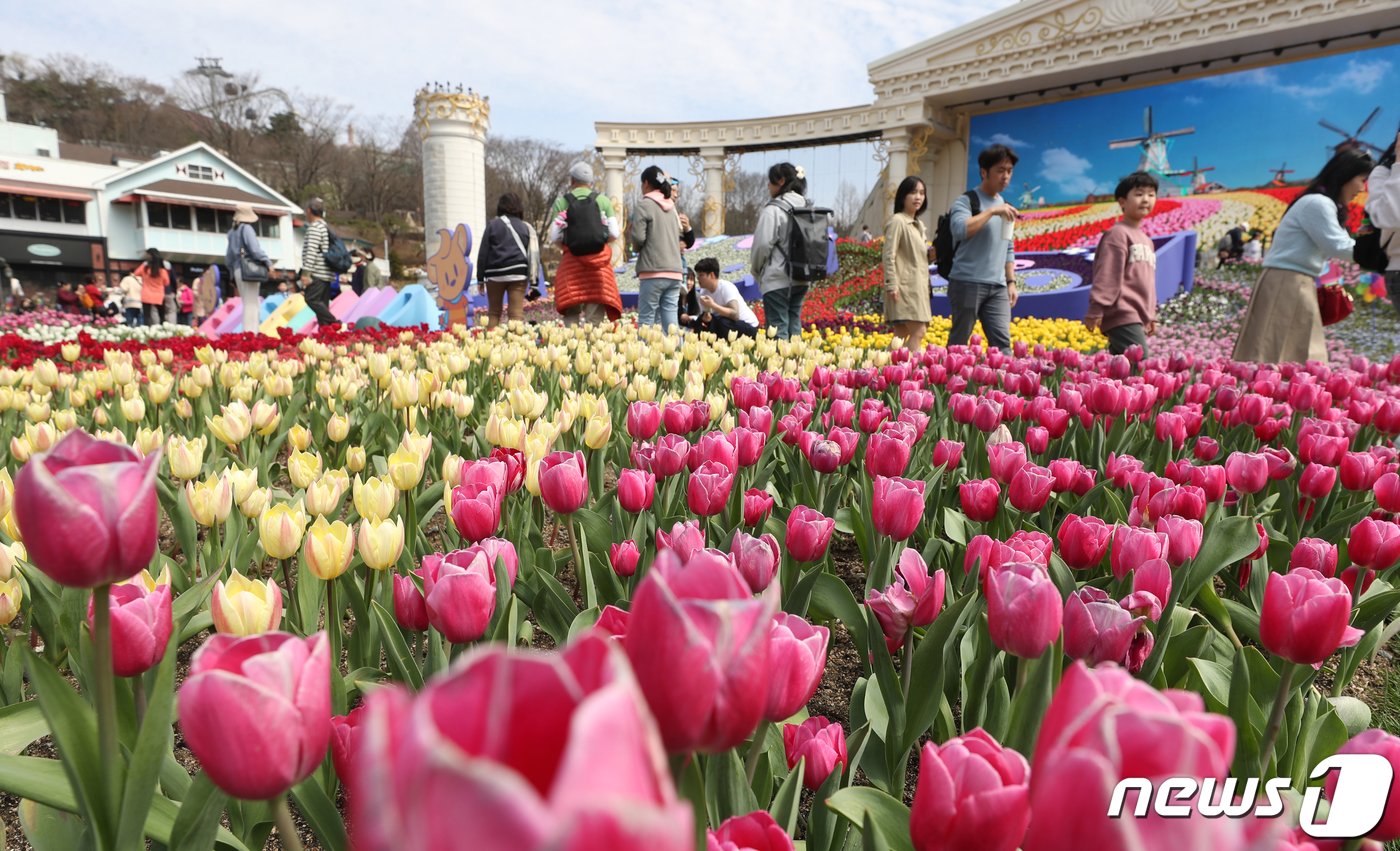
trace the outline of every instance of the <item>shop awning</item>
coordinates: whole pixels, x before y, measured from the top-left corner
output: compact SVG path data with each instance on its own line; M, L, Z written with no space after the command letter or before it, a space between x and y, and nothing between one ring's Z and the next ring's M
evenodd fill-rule
M116 200L120 203L133 203L140 197L184 203L222 209L233 209L238 203L247 203L257 212L270 215L281 215L298 212L295 208L284 206L264 197L234 187L171 179L165 179L132 190Z
M51 184L0 180L0 192L23 195L78 201L91 201L95 197L91 192L86 193L69 187L58 186Z

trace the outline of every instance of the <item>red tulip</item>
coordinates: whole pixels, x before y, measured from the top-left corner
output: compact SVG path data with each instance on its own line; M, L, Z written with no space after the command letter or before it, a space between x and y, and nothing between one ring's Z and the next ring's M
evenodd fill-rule
M460 534L469 541L474 542L495 535L500 526L502 509L502 494L494 485L480 483L461 484L452 490L451 512L454 525Z
M765 714L770 677L770 626L777 608L777 585L756 599L737 571L716 561L696 559L684 568L672 569L655 564L639 585L632 604L624 645L642 690L658 722L665 747L670 753L720 752L736 746L751 735Z
M334 716L330 719L331 727L330 746L334 770L343 785L348 784L355 770L360 743L361 723L365 717L365 707L363 704L343 716Z
M1400 524L1388 521L1376 520L1367 516L1351 529L1348 545L1348 555L1353 563L1378 571L1384 571L1400 561Z
M658 529L655 535L657 551L670 550L674 551L682 564L688 562L695 552L705 549L705 535L697 521L685 521L674 524L669 534Z
M995 479L973 480L959 484L960 501L963 512L969 519L980 522L988 522L995 518L999 506L1000 486Z
M925 481L881 476L874 479L871 513L873 526L876 533L898 541L906 540L914 533L923 517L925 509Z
M493 567L484 551L475 547L443 554L431 554L424 557L419 572L422 579L428 621L450 643L464 643L478 640L485 634L495 609L497 588Z
M1060 635L1062 622L1063 601L1058 590L1045 571L1037 565L1014 562L1005 564L987 576L987 604L988 626L994 644L1002 650L1025 659L1039 658Z
M1234 452L1226 459L1225 472L1227 481L1232 488L1241 493L1251 494L1262 490L1268 483L1269 464L1264 455L1256 453Z
M429 625L426 603L423 592L410 576L395 574L392 576L393 586L393 600L395 621L402 628L416 632L425 631Z
M619 505L627 512L635 514L650 509L654 500L656 478L651 472L628 467L619 473L617 483L617 493Z
M948 470L959 465L964 449L964 443L943 438L939 440L934 447L932 457L933 466Z
M1133 640L1144 617L1136 618L1101 590L1092 586L1086 586L1072 593L1066 601L1063 619L1064 651L1069 658L1085 660L1091 667L1105 662L1124 663Z
M1368 729L1354 736L1337 750L1337 754L1377 754L1385 758L1391 765L1393 773L1400 774L1400 739L1381 729ZM1371 840L1385 843L1400 837L1400 796L1387 795L1385 808L1380 821L1366 836ZM1335 800L1338 782L1338 772L1329 772L1325 784L1326 794L1329 800Z
M1166 534L1142 528L1120 525L1114 527L1110 558L1111 569L1116 579L1122 580L1137 566L1151 559L1164 558L1168 555L1168 543Z
M771 514L775 502L773 496L765 491L752 488L743 493L743 524L750 527L757 527L763 524Z
M640 698L635 680L610 640L592 633L580 637L562 651L531 653L495 646L474 651L415 695L398 688L379 689L368 698L349 790L352 832L356 847L368 851L473 847L479 851L524 851L592 847L624 851L693 851L692 811L676 797L654 725Z
M693 408L687 401L675 400L665 404L662 417L666 430L669 434L678 435L686 434L692 431Z
M612 568L617 575L624 578L633 576L636 572L640 559L640 552L635 541L631 540L626 540L622 542L610 544L609 551L609 561Z
M1337 576L1356 599L1365 594L1376 578L1376 571L1369 569L1360 568L1356 565L1350 565ZM1359 578L1361 583L1358 590L1357 585ZM1360 573L1364 569L1364 576Z
M848 762L846 742L842 726L822 716L811 716L799 724L786 724L783 728L784 749L788 768L793 770L799 761L804 760L803 784L809 789L816 790L827 781L833 771L844 770Z
M1008 484L1016 473L1028 463L1026 447L1019 442L1011 441L1006 443L994 444L989 444L986 448L988 456L990 471L994 479L1001 484Z
M1017 510L1030 513L1040 511L1048 501L1053 483L1053 478L1048 469L1037 465L1027 464L1015 473L1011 481L1009 489L1009 501Z
M111 622L112 659L115 675L123 677L134 677L158 665L164 657L173 628L171 589L169 584L160 584L148 591L146 585L139 580L112 586L109 599ZM93 631L94 614L92 598L88 598L88 630Z
M557 514L572 514L586 503L588 495L588 480L582 452L552 452L540 462L538 477L541 497L547 506Z
M122 444L96 440L82 431L71 431L48 452L34 457L15 474L12 514L27 549L27 559L57 583L70 587L91 588L128 579L149 565L156 552L158 506L155 487L161 452L155 451L143 458Z
M915 851L1015 851L1020 845L1031 817L1028 784L1029 767L1023 755L1005 748L979 727L962 736L955 737L940 745L930 742L922 746L919 776L911 810L910 831Z
M801 617L779 611L775 616L769 631L771 673L767 687L767 701L763 718L772 721L782 721L797 713L811 700L820 683L826 663L829 641L829 631L826 627L814 626Z
M733 557L735 565L752 591L759 594L772 583L781 561L781 555L777 539L771 533L753 537L737 529L731 542L730 553Z
M1363 633L1349 626L1352 604L1351 592L1343 582L1306 568L1296 568L1285 575L1274 573L1269 575L1260 616L1260 641L1271 653L1296 664L1318 665L1341 646L1355 646Z
M793 851L793 842L767 811L759 810L744 816L733 817L723 822L718 829L708 831L705 851Z
M1075 569L1090 569L1098 567L1107 553L1114 528L1099 518L1090 516L1081 517L1071 513L1061 524L1056 535L1059 554L1068 566Z
M1400 475L1395 472L1388 472L1376 478L1373 488L1377 502L1381 509L1392 514L1400 513Z
M818 510L801 505L797 505L788 516L786 527L786 545L789 555L798 562L809 563L820 561L825 555L830 539L835 527L835 520L824 516Z
M687 505L694 514L701 516L713 516L723 511L732 491L736 474L719 462L706 460L687 480Z
M1154 435L1158 442L1170 442L1174 451L1179 451L1184 445L1187 436L1185 419L1180 415L1173 412L1163 411L1157 414L1154 424Z
M195 653L188 674L179 691L179 721L183 738L215 785L232 796L250 800L267 800L281 795L309 775L322 763L330 739L330 663L327 636L322 632L305 639L285 633L273 632L247 637L213 634Z
M1197 520L1184 518L1174 515L1167 515L1158 518L1155 525L1155 531L1166 536L1166 546L1163 555L1171 566L1178 567L1197 556L1201 546L1203 535L1203 524Z
M1082 849L1225 849L1243 851L1240 823L1228 819L1129 817L1137 797L1130 792L1122 818L1105 818L1116 784L1126 777L1228 777L1235 746L1235 725L1225 716L1205 713L1203 699L1195 693L1176 690L1159 691L1114 665L1091 669L1076 661L1066 671L1041 725L1032 762L1030 789L1031 822L1022 846L1023 851L1078 851Z

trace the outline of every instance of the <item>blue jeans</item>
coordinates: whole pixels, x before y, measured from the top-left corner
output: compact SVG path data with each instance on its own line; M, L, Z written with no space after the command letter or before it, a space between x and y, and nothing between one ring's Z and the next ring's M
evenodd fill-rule
M668 332L678 327L678 309L682 281L678 278L650 278L640 280L638 307L638 322L640 326L661 325L664 332Z
M124 311L125 324L130 327L140 327L142 323L141 307L126 307Z
M801 322L801 310L808 288L807 284L794 284L790 286L765 293L763 297L765 327L780 338L800 337L802 329Z
M976 322L980 319L989 346L1001 350L1008 350L1011 344L1009 330L1011 309L1005 285L950 281L948 287L952 322L947 345L966 345Z

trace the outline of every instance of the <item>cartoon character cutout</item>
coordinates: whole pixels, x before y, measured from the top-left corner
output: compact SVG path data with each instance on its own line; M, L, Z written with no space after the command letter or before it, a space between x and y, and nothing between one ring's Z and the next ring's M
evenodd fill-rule
M448 320L450 324L465 323L467 314L467 300L464 294L472 278L471 249L471 232L467 225L459 223L453 231L439 228L440 244L435 254L427 259L426 268L427 276L438 292L439 306L448 312Z

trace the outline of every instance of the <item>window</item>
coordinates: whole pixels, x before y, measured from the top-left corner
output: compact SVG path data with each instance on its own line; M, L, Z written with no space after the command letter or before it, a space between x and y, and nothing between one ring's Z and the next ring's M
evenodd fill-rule
M164 203L158 202L146 201L145 205L147 213L147 221L149 226L162 228L169 227L169 205Z
M195 209L196 229L202 232L218 232L216 211L211 208L199 207Z
M257 230L260 237L273 239L280 238L280 217L260 215Z
M86 220L86 203L82 201L70 200L63 201L63 222L71 224L85 224Z
M217 213L217 224L219 232L227 232L233 228L233 215L232 211L226 210L219 210Z
M18 219L31 220L37 220L38 214L37 198L35 196L13 195L12 200L14 213L14 217Z
M187 206L179 205L170 205L170 227L174 229L185 230L192 230L192 208Z
M187 167L187 174L189 178L195 180L214 181L215 177L213 167L192 164Z
M38 199L39 220L46 222L62 222L62 206L59 199L44 197Z
M0 193L0 218L11 218L10 195L6 193Z

